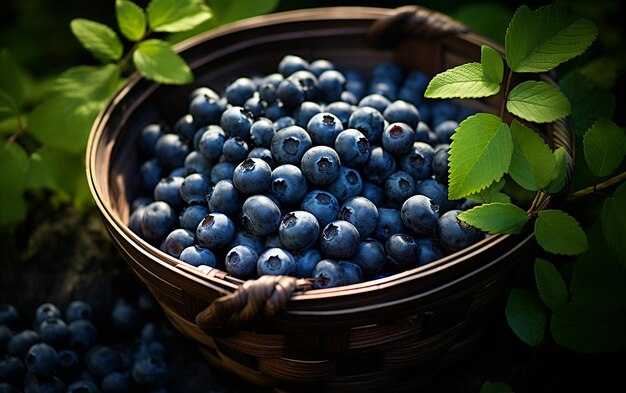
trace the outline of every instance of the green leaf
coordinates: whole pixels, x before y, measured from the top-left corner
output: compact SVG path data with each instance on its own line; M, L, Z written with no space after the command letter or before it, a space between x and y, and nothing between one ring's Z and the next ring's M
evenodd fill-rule
M123 35L131 41L140 41L144 36L146 31L147 19L146 15L142 8L130 0L116 0L116 15L119 28Z
M476 227L485 232L492 234L504 233L509 234L516 234L520 232L529 219L527 213L522 209L510 203L496 203L485 204L478 206L459 214L459 218L472 226Z
M513 393L512 388L507 384L503 382L495 381L485 381L482 386L479 393Z
M501 192L500 192L506 184L504 178L503 178L498 181L494 181L491 185L484 189L476 193L470 195L465 198L469 200L478 203L489 203L493 202L510 203L511 201L509 196Z
M212 14L211 11L202 0L152 0L148 5L146 9L150 26L152 30L159 32L179 32L192 29L211 18Z
M97 115L101 111L120 84L119 71L115 65L110 64L101 67L81 66L69 69L57 78L52 88L52 94L40 104L35 107L29 118L29 131L45 144L74 153L79 153L84 151L91 126Z
M512 330L522 341L531 346L535 347L540 344L544 337L547 324L547 310L536 293L527 289L519 288L513 288L510 292L505 310L507 321Z
M26 215L26 206L22 197L22 193L24 189L29 163L28 156L20 145L15 143L8 144L4 139L0 138L0 173L3 173L0 177L0 204L3 208L0 209L0 227L14 224L22 220Z
M573 255L579 254L585 251L588 247L586 235L578 223L573 217L562 211L558 210L544 210L539 212L535 225L535 235L538 242L544 250L554 254Z
M591 311L574 303L570 303L554 311L551 321L551 329L553 338L560 345L581 352L589 353L598 352L614 352L626 350L626 313L603 314Z
M620 165L626 154L626 135L623 130L618 125L611 121L606 119L600 119L594 123L592 127L584 134L583 142L585 158L590 169L595 176L602 177L611 175Z
M542 72L550 70L570 59L583 53L597 37L597 28L593 22L574 13L569 7L561 5L550 5L533 11L526 6L521 6L515 13L508 27L505 38L506 57L509 67L516 72Z
M501 42L506 33L506 29L513 15L512 10L502 4L494 3L484 3L472 3L461 6L452 15L455 19L460 21L469 26L474 30L492 39L497 42ZM484 16L489 14L489 18Z
M434 76L429 83L425 92L424 96L428 98L475 98L492 96L498 93L500 89L500 84L486 79L483 67L480 63L467 63L447 70Z
M155 39L151 39L141 42L138 48L133 54L133 60L135 65L140 73L147 78L160 83L171 84L185 84L193 81L193 76L190 69L186 63L179 55L175 53L167 42Z
M13 114L18 111L17 105L13 97L6 92L0 88L0 116L4 113Z
M565 282L558 271L553 264L540 258L536 258L534 268L535 278L540 297L545 305L554 310L566 303L568 296L568 291Z
M504 67L502 58L500 54L496 50L492 48L487 45L481 45L481 63L483 71L483 76L485 80L499 84L501 84L503 79Z
M590 128L597 119L602 118L612 118L615 110L615 96L608 91L597 87L595 83L581 73L580 70L575 69L567 74L560 82L561 88L570 101L572 108L572 113L571 117L576 133L581 135Z
M608 90L612 88L615 84L619 67L616 62L606 57L602 57L594 60L580 68L580 73L591 82L600 88Z
M491 114L479 113L466 119L461 123L452 137L449 161L450 166L449 189L449 198L453 200L478 192L501 178L510 165L513 148L512 138L508 127L499 117Z
M604 200L601 213L603 231L608 247L621 262L623 266L626 266L626 243L624 240L624 235L626 232L626 196L614 196ZM618 190L626 188L623 183ZM618 195L618 191L613 195Z
M550 181L547 186L543 188L545 192L552 193L556 193L560 191L565 185L567 174L567 152L564 147L560 147L553 152L555 164L555 169L553 178Z
M555 168L556 164L553 152L542 138L536 133L513 118L510 128L513 142L513 153L509 170L509 174L519 185L528 190L535 191L547 186L555 175Z
M13 107L20 109L22 105L24 97L25 85L26 83L24 73L14 58L10 54L7 49L2 49L0 52L0 76L0 90L10 97L13 103Z
M526 81L512 88L507 97L506 107L509 112L526 120L538 123L547 123L567 116L571 114L571 106L566 96L559 90L555 87L543 81Z
M93 21L79 18L71 21L70 26L73 33L82 45L87 49L98 59L103 62L117 61L122 57L123 51L123 47L116 33L109 26Z

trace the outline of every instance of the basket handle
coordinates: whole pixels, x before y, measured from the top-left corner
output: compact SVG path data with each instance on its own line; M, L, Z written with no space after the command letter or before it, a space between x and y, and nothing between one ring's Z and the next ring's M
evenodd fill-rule
M206 333L212 332L219 328L232 327L242 327L251 326L263 319L271 317L283 310L292 294L297 290L311 289L311 281L304 279L300 279L289 276L276 276L266 275L254 280L249 280L245 282L234 292L214 300L207 308L197 314L195 321L197 326Z
M372 43L378 47L392 47L398 42L407 38L415 37L428 38L435 38L443 35L463 33L469 31L468 27L444 14L421 7L417 6L404 6L396 9L394 15L380 19L373 23L370 29L369 36Z

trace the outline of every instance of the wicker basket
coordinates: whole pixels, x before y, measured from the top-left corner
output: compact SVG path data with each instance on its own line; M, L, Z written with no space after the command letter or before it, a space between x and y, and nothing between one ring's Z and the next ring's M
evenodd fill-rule
M91 190L110 235L133 270L152 292L175 327L196 341L212 364L235 373L254 384L282 390L366 391L399 390L421 384L433 370L462 356L476 343L495 309L499 309L515 274L532 257L535 244L530 228L516 236L494 235L468 248L427 265L386 278L344 287L320 290L302 290L297 280L263 280L232 295L244 283L218 269L191 267L155 249L127 228L130 201L139 193L137 175L140 163L135 149L138 132L146 123L163 121L171 125L187 108L187 97L193 88L205 85L220 89L237 76L271 72L284 54L294 53L309 59L327 58L341 67L357 69L367 74L381 61L393 60L408 70L420 70L432 75L444 69L480 58L480 45L486 43L503 52L501 47L447 17L422 8L406 7L396 10L375 8L339 7L281 13L238 22L184 42L177 49L189 63L197 78L195 86L180 87L162 86L133 75L94 123L87 150L87 173ZM553 147L564 146L569 154L569 175L573 170L573 135L566 123L558 122L536 129ZM483 101L469 101L483 111L497 112L502 101L502 94ZM555 203L546 195L538 192L530 211L538 211ZM203 311L217 299L211 310ZM543 79L554 83L547 75Z

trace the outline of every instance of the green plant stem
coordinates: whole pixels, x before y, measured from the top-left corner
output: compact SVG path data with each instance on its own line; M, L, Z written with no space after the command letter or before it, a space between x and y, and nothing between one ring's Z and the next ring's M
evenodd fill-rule
M585 188L577 191L573 193L566 199L564 203L572 202L582 197L590 195L596 193L601 190L626 181L626 171L625 171L603 182L590 187Z
M152 30L148 30L140 40L136 41L133 45L117 64L118 67L120 71L120 73L124 73L123 72L131 58L133 54L138 47L144 40L148 38L148 36L152 34Z
M510 87L513 72L510 68L507 73L504 91L503 92L503 97L501 106L500 111L500 118L503 119L508 94Z
M15 113L18 124L18 128L16 132L7 138L7 144L11 144L13 143L22 135L27 131L27 128L25 123L20 113Z

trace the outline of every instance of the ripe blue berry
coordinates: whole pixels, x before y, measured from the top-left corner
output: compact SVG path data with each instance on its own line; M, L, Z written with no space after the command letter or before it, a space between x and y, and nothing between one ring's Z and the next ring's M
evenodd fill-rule
M192 246L195 242L195 234L190 230L180 228L176 229L169 234L164 241L161 247L162 251L178 259L183 250L188 247Z
M230 218L224 214L215 212L208 215L201 221L196 230L196 236L198 244L211 250L216 250L229 244L233 240L235 230L234 225Z
M196 204L188 206L182 213L180 219L180 227L188 230L194 232L202 219L209 213L209 209L205 206Z
M270 248L260 255L257 262L257 271L259 275L292 275L295 273L296 265L293 256L287 251L280 248Z
M343 123L334 114L327 112L321 112L312 117L307 124L306 130L310 135L314 145L334 146L335 141L337 137L343 130Z
M337 198L332 194L326 191L314 190L306 194L302 200L300 208L313 214L316 218L321 228L323 228L329 223L336 220L339 209L339 204Z
M484 235L481 231L460 220L457 215L463 211L459 210L450 210L442 215L439 220L436 232L443 251L447 254L451 254L467 247L483 239Z
M241 192L247 194L261 194L267 191L272 183L272 171L268 163L258 158L247 158L235 168L232 180L235 187Z
M279 235L281 243L284 247L290 250L303 250L312 246L316 243L319 236L320 228L317 219L310 213L306 211L294 211L285 215L281 221L279 228Z
M232 217L240 210L240 198L239 193L233 183L233 181L228 179L229 180L221 180L216 183L208 197L208 210L211 212L222 213L228 216Z
M354 261L361 269L365 275L370 276L378 273L384 269L386 262L386 256L384 248L382 244L376 240L371 238L366 238L361 241L354 256Z
M272 155L278 164L288 164L299 165L302 157L305 153L313 144L310 136L303 128L296 126L291 126L277 132L272 139L271 146Z
M57 368L58 364L58 355L55 349L51 346L45 343L38 343L30 347L24 359L24 361L29 373L33 374L39 377L48 377L53 375Z
M394 123L399 122L407 124L412 129L416 128L420 120L420 114L417 108L412 104L402 100L397 100L392 103L384 110L383 114L386 120L390 123Z
M316 185L328 185L337 179L339 175L341 163L338 154L332 149L325 146L315 146L306 151L306 153L302 156L301 167L303 173L307 180Z
M270 148L272 139L276 132L273 122L266 118L260 118L251 125L250 130L250 138L255 145Z
M419 247L412 236L404 234L393 234L386 242L385 249L389 260L402 269L408 269L418 265Z
M223 146L226 140L226 136L222 128L216 125L212 125L207 127L201 135L198 145L199 152L210 162L215 162L220 156L222 154Z
M339 261L338 264L344 269L346 277L346 281L345 285L349 285L359 283L363 281L364 276L360 266L352 262L348 261Z
M158 244L177 226L177 219L173 209L166 202L160 201L156 201L146 206L141 223L141 231L145 239L150 242Z
M212 267L216 267L217 261L213 253L208 249L197 245L193 245L186 248L182 251L179 257L180 260L193 266L197 266L204 265Z
M366 163L369 158L370 152L370 144L366 137L359 131L355 129L347 129L340 133L335 140L334 145L336 151L343 165L354 168L360 167Z
M399 207L410 197L415 194L416 185L412 175L402 171L398 171L390 175L385 182L385 195L389 204L395 207Z
M220 125L227 137L236 137L245 138L249 133L249 131L254 121L252 114L241 106L233 106L233 107L226 109L223 113L220 120Z
M349 222L342 220L337 220L330 223L324 227L320 241L320 250L325 257L340 260L347 260L352 258L358 248L359 240L359 233L356 227Z
M227 254L225 260L225 267L227 272L236 277L244 279L253 277L255 275L257 268L257 262L259 257L256 251L253 249L243 245L238 245L231 249Z
M349 198L357 196L362 193L363 183L359 171L343 166L341 166L339 175L337 179L326 187L328 191L335 195L338 201L342 202Z
M316 265L322 258L321 254L317 248L309 248L303 251L293 251L292 254L294 258L296 265L296 269L295 276L301 278L308 278L313 276L313 271Z
M225 94L229 104L235 106L243 106L246 101L251 98L256 90L256 84L251 79L247 78L238 78L233 82L226 87Z
M245 229L252 234L259 236L265 236L276 231L280 225L281 213L279 207L271 200L267 197L262 195L255 195L246 199L242 206L242 224Z
M439 219L439 206L434 203L431 199L423 195L414 195L405 201L401 209L401 215L404 225L412 231L418 234L428 234L433 232L437 226Z
M386 242L388 238L395 234L404 233L405 229L401 217L401 213L399 209L385 208L378 208L378 223L373 235L376 239L382 242Z
M384 184L385 180L396 170L396 161L392 155L381 147L372 146L370 150L370 156L362 170L364 177L375 184Z
M314 277L313 286L316 288L328 288L346 285L347 281L346 273L343 267L335 261L328 259L323 259L317 263L313 271L313 279Z
M183 201L190 205L204 203L206 202L206 197L210 192L211 185L209 178L205 175L197 173L193 173L184 178L179 188L180 197L181 197Z
M300 201L307 192L308 187L307 182L301 170L297 166L289 164L279 166L271 172L271 190L273 195L282 203L292 204Z
M375 205L367 199L363 197L358 196L356 197L352 197L345 201L340 210L338 216L339 219L344 220L352 224L358 231L361 238L365 238L372 234L376 228L378 220L378 211Z
M415 133L411 127L404 123L395 122L386 127L382 136L382 143L385 150L397 156L401 156L411 151L413 144L415 141Z

